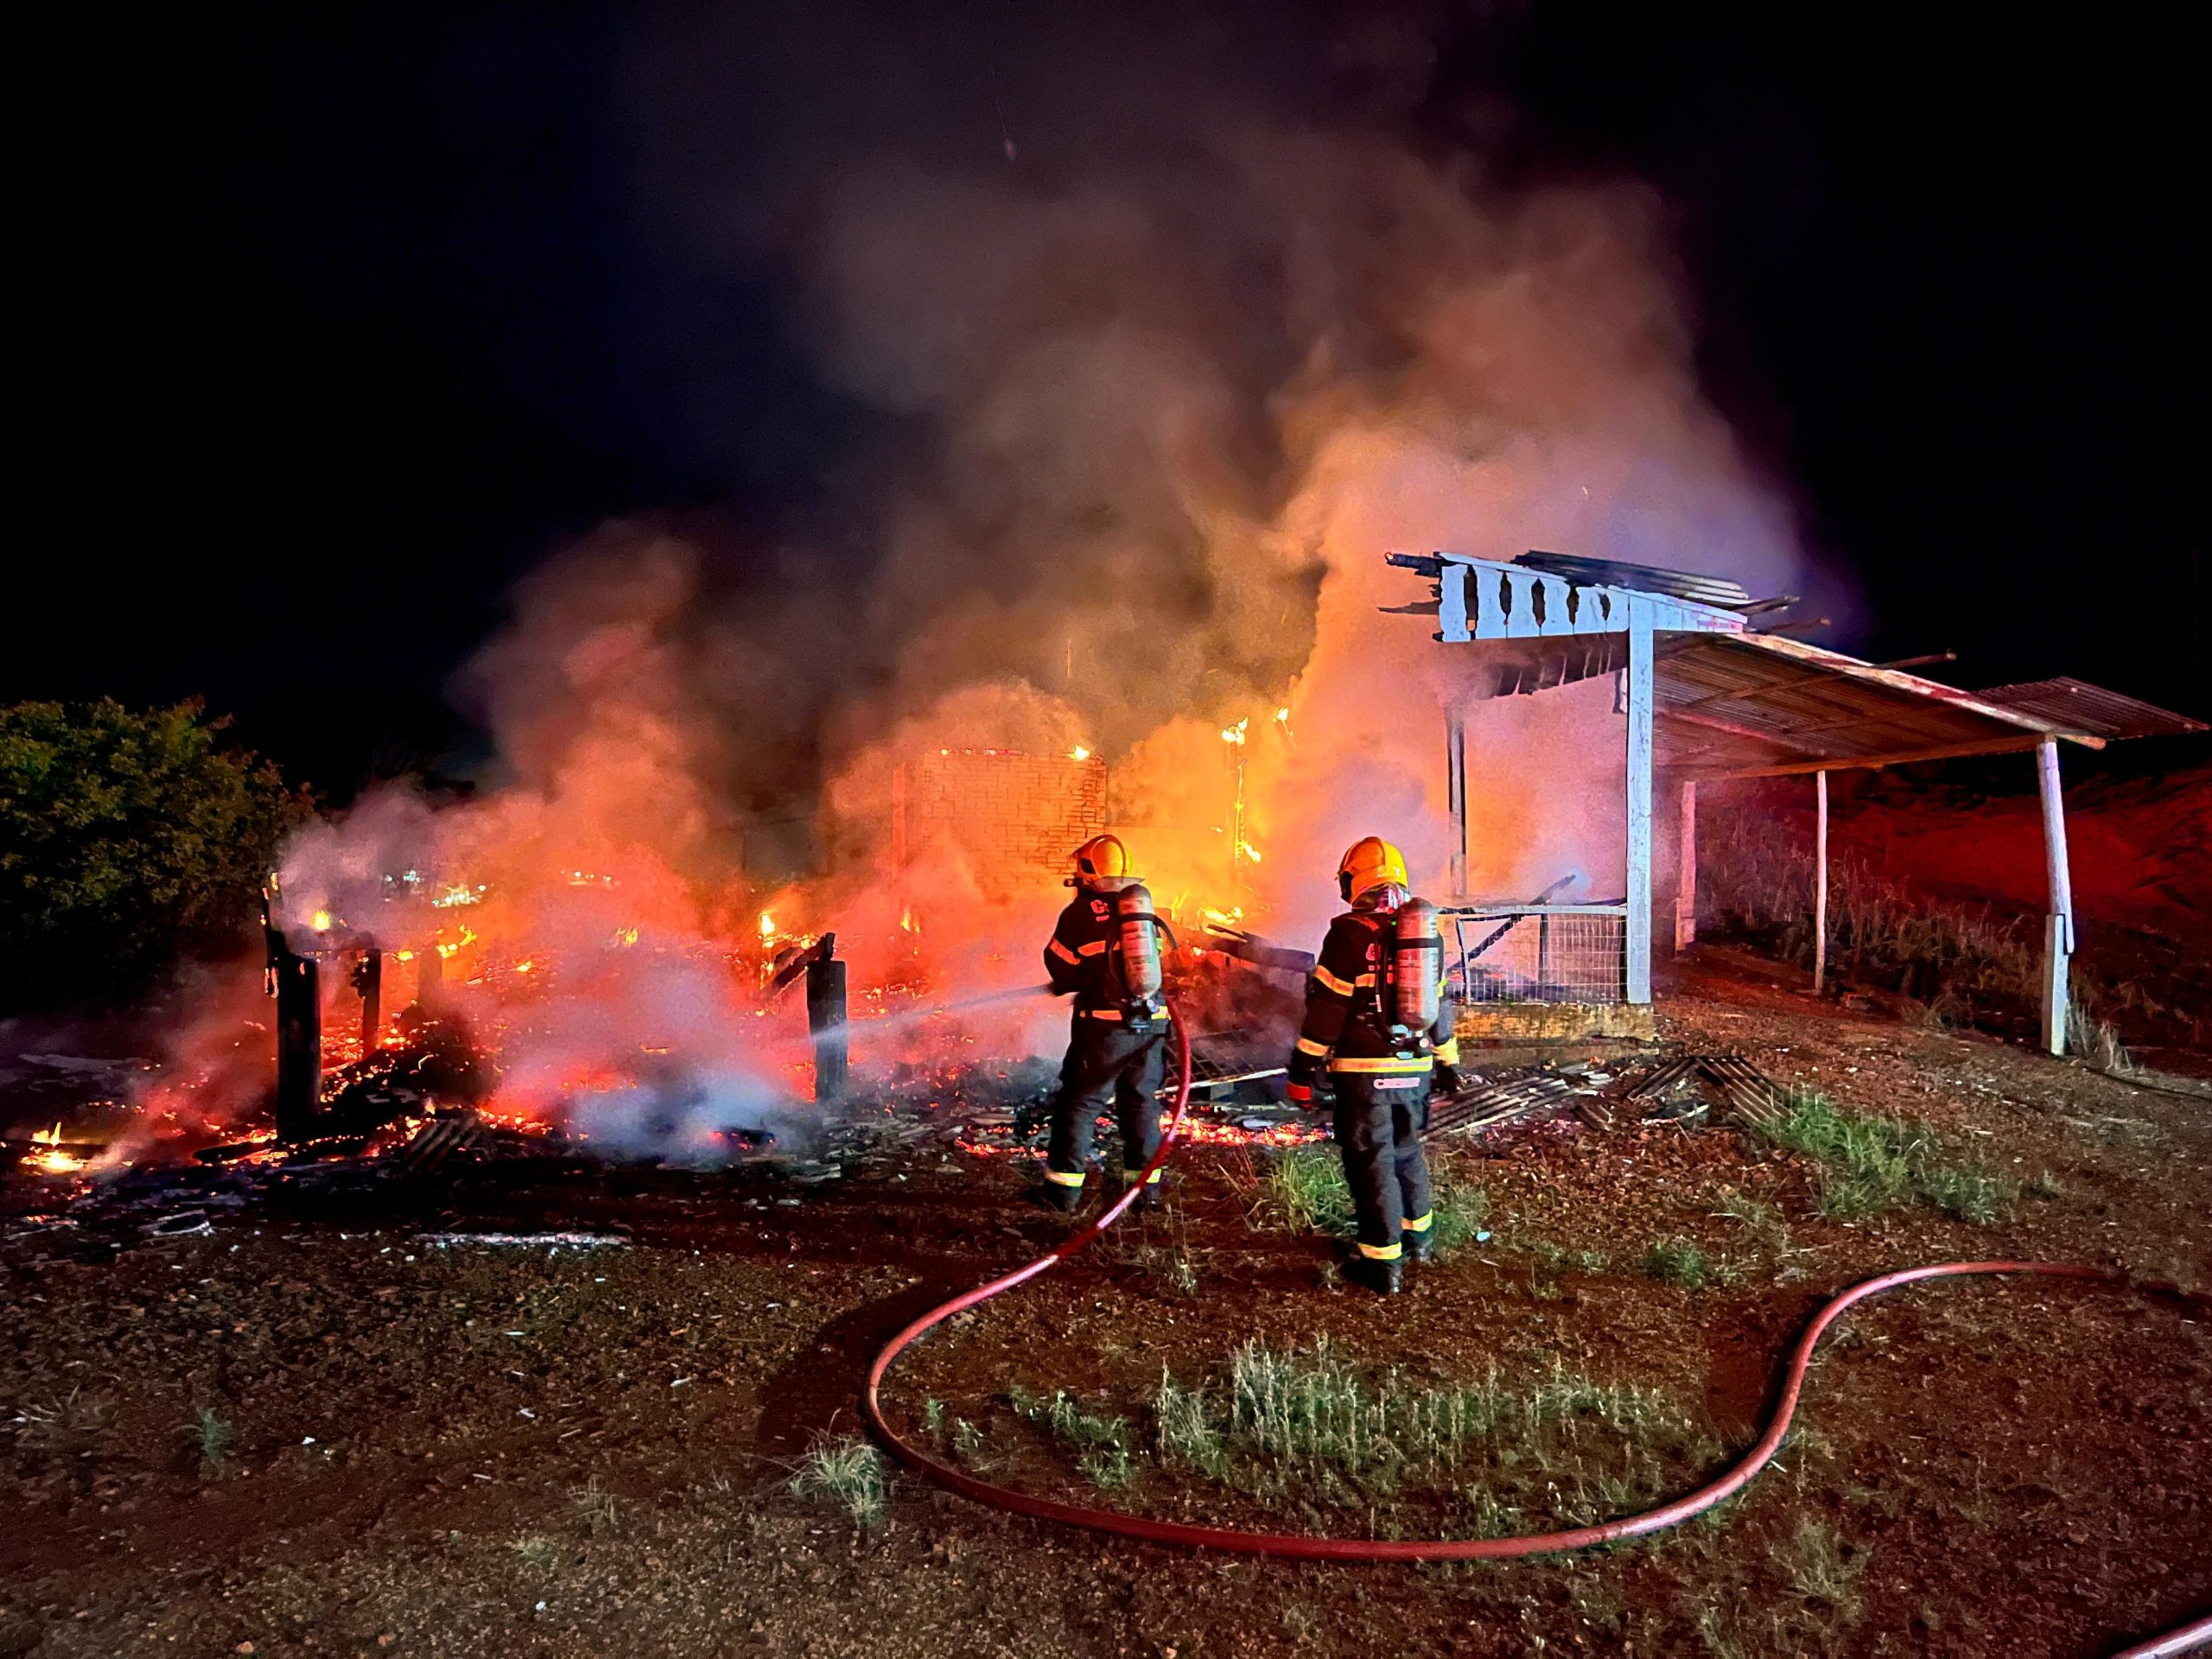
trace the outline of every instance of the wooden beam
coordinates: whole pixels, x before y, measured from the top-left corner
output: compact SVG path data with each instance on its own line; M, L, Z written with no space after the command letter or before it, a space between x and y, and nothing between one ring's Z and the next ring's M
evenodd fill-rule
M1859 757L1841 756L1701 773L1706 778L1749 778L1789 775L1816 772L1876 768L1928 760L2025 751L2039 747L2042 741L2026 737ZM2104 747L2104 740L2063 735L2065 740L2099 748Z
M1825 990L1827 934L1827 875L1828 806L1827 772L1824 770L1815 772L1816 806L1814 890L1815 911L1815 945L1814 991L1816 997Z
M1685 779L1679 784L1678 880L1675 908L1675 949L1678 954L1693 946L1696 937L1697 860L1696 845L1696 780Z
M1631 1004L1649 1004L1651 997L1652 871L1651 867L1654 674L1652 614L1639 595L1631 595L1629 607L1629 661L1626 677L1627 750L1625 782L1627 833L1626 1001Z
M1452 828L1449 871L1451 891L1455 902L1467 894L1468 823L1464 713L1456 702L1446 715L1448 810Z
M2050 912L2046 918L2043 1024L2044 1045L2051 1054L2063 1056L2067 1051L2071 955L2075 947L2075 919L2056 742L2048 738L2037 748L2038 779L2045 844Z

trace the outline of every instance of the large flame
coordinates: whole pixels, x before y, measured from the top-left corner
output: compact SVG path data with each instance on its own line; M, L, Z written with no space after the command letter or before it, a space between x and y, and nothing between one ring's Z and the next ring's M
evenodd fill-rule
M836 375L930 433L923 456L876 516L868 580L812 580L805 557L753 560L797 573L772 590L734 580L705 544L651 524L611 524L522 585L515 620L471 670L499 741L504 785L450 807L390 787L294 840L281 874L286 922L334 961L370 945L387 952L385 1007L440 1007L496 1057L495 1110L615 1133L626 1116L722 1124L757 1119L804 1088L804 998L770 999L777 959L835 931L859 1019L1034 982L1077 830L1112 829L1190 944L1211 920L1311 946L1337 902L1332 871L1346 844L1376 833L1404 849L1417 889L1446 899L1452 858L1441 748L1446 708L1466 715L1471 894L1527 898L1573 868L1618 891L1623 728L1605 677L1529 698L1478 701L1472 653L1434 644L1426 620L1383 612L1421 594L1383 552L1446 547L1503 556L1534 545L1788 579L1789 530L1701 401L1641 195L1601 190L1480 199L1459 177L1376 142L1281 134L1219 146L1202 178L1079 177L1050 197L1018 184L861 168L828 193L810 270ZM1065 1016L1040 1001L854 1032L857 1069L1007 1058L1056 1048ZM239 1053L266 1054L266 1007L226 988L175 1047L161 1109L220 1117L261 1088ZM1006 808L983 785L953 806L922 797L928 759L1013 779L1007 800L1068 842L1039 848L1016 817L973 834L946 824ZM334 1030L347 1020L344 975L327 973Z

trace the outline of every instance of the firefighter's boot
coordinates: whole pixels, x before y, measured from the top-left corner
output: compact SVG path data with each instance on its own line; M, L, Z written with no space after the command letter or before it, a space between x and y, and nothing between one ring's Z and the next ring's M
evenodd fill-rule
M1402 1288L1402 1267L1398 1259L1379 1260L1356 1254L1346 1263L1344 1270L1345 1278L1351 1282L1380 1295L1395 1295Z
M1079 1211L1084 1202L1084 1190L1081 1184L1071 1185L1050 1180L1033 1189L1031 1199L1039 1206L1061 1214L1072 1215Z

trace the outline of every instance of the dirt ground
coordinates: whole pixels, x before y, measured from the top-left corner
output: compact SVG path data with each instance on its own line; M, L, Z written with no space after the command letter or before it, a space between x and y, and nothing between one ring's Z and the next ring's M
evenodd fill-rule
M1024 1161L963 1156L936 1143L804 1188L758 1172L594 1173L486 1165L308 1203L277 1196L214 1215L207 1234L112 1247L30 1221L20 1190L0 1218L0 1452L15 1497L0 1516L0 1654L939 1655L1524 1654L2102 1654L2212 1605L2212 1338L2203 1303L2014 1279L1914 1286L1857 1313L1813 1368L1802 1432L1748 1491L1707 1520L1636 1545L1564 1558L1458 1568L1333 1567L1203 1556L1021 1522L897 1476L878 1526L791 1491L787 1478L821 1436L853 1429L859 1374L880 1339L936 1299L1039 1252L1066 1224L1023 1203ZM1978 1225L1915 1206L1851 1222L1821 1217L1815 1167L1722 1128L1554 1121L1439 1154L1452 1177L1487 1196L1484 1234L1388 1302L1341 1287L1326 1243L1252 1221L1265 1153L1199 1147L1178 1159L1171 1210L930 1338L893 1374L893 1414L920 1440L969 1422L968 1458L995 1477L1132 1510L1351 1532L1407 1522L1314 1496L1279 1505L1192 1481L1142 1455L1128 1484L1102 1493L1011 1401L1062 1389L1139 1421L1160 1376L1217 1376L1245 1341L1301 1345L1433 1381L1574 1371L1659 1391L1733 1450L1752 1437L1778 1357L1822 1299L1877 1270L1938 1260L2031 1257L2107 1264L2203 1290L2212 1277L2212 1099L2120 1082L1995 1042L1815 1008L1789 986L1715 953L1687 968L1660 1013L1670 1044L1742 1052L1778 1081L1817 1087L1846 1108L1919 1118L2025 1191L2005 1219ZM596 1249L430 1244L427 1230L556 1228L627 1238ZM1653 1243L1696 1243L1718 1281L1690 1290L1645 1270ZM1676 1448L1662 1472L1681 1491L1713 1466ZM1732 1195L1772 1211L1764 1231L1719 1212Z

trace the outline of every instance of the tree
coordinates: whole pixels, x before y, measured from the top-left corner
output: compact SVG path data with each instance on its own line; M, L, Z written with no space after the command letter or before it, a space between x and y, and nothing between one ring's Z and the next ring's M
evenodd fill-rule
M227 721L208 719L197 700L141 714L107 699L88 704L27 702L0 709L0 1011L115 1001L143 989L180 957L221 951L242 940L254 917L260 887L284 832L312 810L306 795L288 789L275 766L220 740Z

